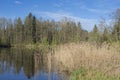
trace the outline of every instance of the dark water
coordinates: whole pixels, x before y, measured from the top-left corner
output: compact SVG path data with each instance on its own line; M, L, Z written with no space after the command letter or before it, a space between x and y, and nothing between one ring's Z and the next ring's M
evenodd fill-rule
M68 80L68 76L64 74L63 76L63 74L59 74L55 68L53 64L55 63L49 62L51 63L51 67L49 67L48 61L47 54L43 53L41 53L41 51L28 50L22 49L0 49L0 80Z

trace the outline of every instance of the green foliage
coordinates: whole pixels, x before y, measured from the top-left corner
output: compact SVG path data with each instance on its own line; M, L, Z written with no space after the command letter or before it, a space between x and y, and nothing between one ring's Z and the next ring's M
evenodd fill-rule
M100 43L100 34L97 26L95 25L92 31L92 32L89 33L89 41L97 43L97 44Z
M36 43L36 18L37 17L33 16L33 19L32 24L33 22L32 27L32 33L33 43Z
M76 70L71 73L70 80L120 80L120 77L118 76L116 76L112 75L112 76L105 74L102 72L94 70L89 70L82 67L80 69Z
M111 33L109 33L107 28L105 28L102 36L102 40L100 41L105 42L110 42L111 39L110 34Z
M117 19L119 20L115 23L114 27L113 32L112 32L115 39L115 41L119 41L120 39L120 19Z
M24 34L25 42L28 43L32 43L33 42L32 35L33 22L31 21L33 21L33 17L32 13L28 13L30 14L25 18L24 25Z
M53 40L53 33L50 31L48 31L47 37L47 41L49 45L51 45Z
M95 25L92 31L88 33L89 32L83 29L80 22L76 23L76 22L69 19L65 18L60 21L48 20L37 19L36 17L31 14L33 13L29 13L27 17L22 21L20 17L14 20L14 22L5 18L0 18L0 29L1 43L18 44L27 44L40 43L49 45L73 42L77 43L83 41L88 41L93 42L99 44L104 43L102 42L107 42L120 41L120 18L117 18L113 27L110 31L109 26L106 25L105 21L101 22L101 25L99 26ZM101 32L99 29L99 27L101 27L103 28ZM24 20L24 24L23 22Z
M21 18L19 17L20 18L16 19L14 26L14 43L22 43L23 38L22 33L23 35L23 26ZM13 35L9 36L10 37ZM9 32L9 31L8 30L8 32Z
M80 69L73 71L71 75L73 76L69 77L72 79L70 80L79 80L79 77L83 78L81 77L84 76L85 76L86 72L86 71L82 66Z

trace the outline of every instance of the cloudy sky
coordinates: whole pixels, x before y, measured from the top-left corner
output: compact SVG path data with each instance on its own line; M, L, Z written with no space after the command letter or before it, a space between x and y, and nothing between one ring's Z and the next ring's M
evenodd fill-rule
M94 24L98 24L101 18L106 18L104 19L109 20L110 14L118 8L120 8L120 0L1 0L0 5L0 17L5 17L10 18L14 19L12 18L20 17L24 19L26 15L28 15L29 12L32 12L35 16L40 17L42 17L46 19L50 19L59 20L63 18L63 17L67 17L72 19L76 21L80 21L84 29L90 30L92 29Z

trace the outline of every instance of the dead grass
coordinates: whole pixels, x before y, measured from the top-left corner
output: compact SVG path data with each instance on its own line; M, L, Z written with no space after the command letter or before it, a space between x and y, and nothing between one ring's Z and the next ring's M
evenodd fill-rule
M58 46L55 50L54 59L55 57L56 65L58 66L59 70L64 71L72 71L81 67L85 67L87 69L96 69L102 71L106 74L106 73L110 74L119 75L120 73L120 56L119 47L116 45L112 45L104 43L100 48L99 46L99 48L92 44L88 43L80 43L78 44L72 43L70 44L66 44Z

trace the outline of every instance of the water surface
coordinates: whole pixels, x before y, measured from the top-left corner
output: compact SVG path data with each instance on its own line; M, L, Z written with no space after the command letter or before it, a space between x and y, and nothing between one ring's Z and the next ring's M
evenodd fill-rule
M32 50L20 49L16 49L16 48L14 49L0 49L0 80L68 80L69 77L67 75L58 73L55 67L54 68L54 63L51 61L49 61L47 54L40 51Z

